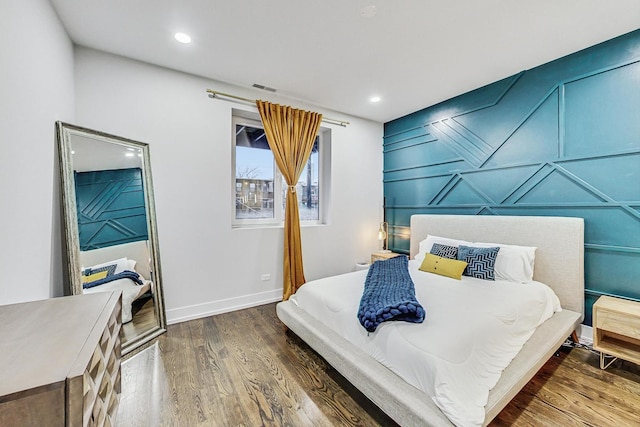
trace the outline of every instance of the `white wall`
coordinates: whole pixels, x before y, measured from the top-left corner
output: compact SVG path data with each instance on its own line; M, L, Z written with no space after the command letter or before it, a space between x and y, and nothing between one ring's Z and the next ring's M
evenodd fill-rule
M2 33L0 40L0 249L0 305L42 299L62 295L62 268L57 160L55 148L55 120L72 121L74 112L73 47L48 0L13 1L0 0L0 26Z
M75 49L76 103L76 124L90 128L149 143L156 202L158 230L168 320L173 322L280 299L282 286L283 228L231 229L232 176L231 163L232 108L255 109L226 101L209 99L205 89L211 88L255 98L255 92L243 93L243 89L84 48ZM347 116L339 112L320 111L330 117L343 118L353 122L346 128L332 126L332 188L330 224L302 228L305 273L307 280L352 271L356 261L367 260L371 252L377 249L377 228L381 217L382 183L382 124ZM271 273L271 280L266 282L259 280L264 273ZM298 107L309 107L294 103Z

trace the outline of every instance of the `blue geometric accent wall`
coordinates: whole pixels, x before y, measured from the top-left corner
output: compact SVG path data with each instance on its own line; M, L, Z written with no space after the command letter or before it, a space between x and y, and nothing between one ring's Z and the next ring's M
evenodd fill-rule
M80 247L81 251L102 248L131 242L148 240L147 220L141 168L124 169L84 172L75 172L75 186L77 206Z
M384 189L386 218L390 225L390 249L408 254L409 244L409 222L411 214L524 215L581 217L585 219L585 280L586 292L585 323L591 325L591 306L599 296L605 294L640 300L640 29L630 33L478 89L387 123L384 128Z

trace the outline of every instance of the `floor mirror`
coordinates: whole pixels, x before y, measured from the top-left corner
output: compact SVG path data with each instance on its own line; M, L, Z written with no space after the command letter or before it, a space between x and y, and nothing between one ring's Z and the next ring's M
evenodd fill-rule
M122 292L122 317L121 342L123 355L141 346L166 331L166 324L151 172L149 146L145 143L57 121L56 125L61 179L61 188L69 290L70 295L118 290Z

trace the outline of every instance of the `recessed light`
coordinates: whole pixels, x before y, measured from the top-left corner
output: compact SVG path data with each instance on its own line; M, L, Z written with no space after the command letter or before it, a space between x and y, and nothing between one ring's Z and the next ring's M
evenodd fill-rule
M360 9L360 13L362 17L367 18L371 18L377 14L377 9L375 5L374 4L370 4Z
M180 32L176 33L175 32L174 38L179 42L185 44L187 44L191 42L191 38L188 34Z
M132 152L128 152L124 154L126 155L124 156L129 157L133 157L136 155Z
M369 99L370 102L373 103L377 103L381 101L381 97L379 96L371 96Z

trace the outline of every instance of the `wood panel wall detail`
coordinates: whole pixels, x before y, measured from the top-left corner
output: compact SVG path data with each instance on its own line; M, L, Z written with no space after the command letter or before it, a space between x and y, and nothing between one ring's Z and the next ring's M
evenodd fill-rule
M147 221L142 173L140 168L79 172L74 172L75 189L77 204L80 250L85 251L138 241L148 240Z
M395 251L409 253L409 216L420 213L486 215L578 216L585 219L585 237L586 323L590 324L591 306L600 295L611 295L640 300L640 190L640 29L630 33L499 81L385 124L384 145L384 188L386 217L390 225L390 248Z

